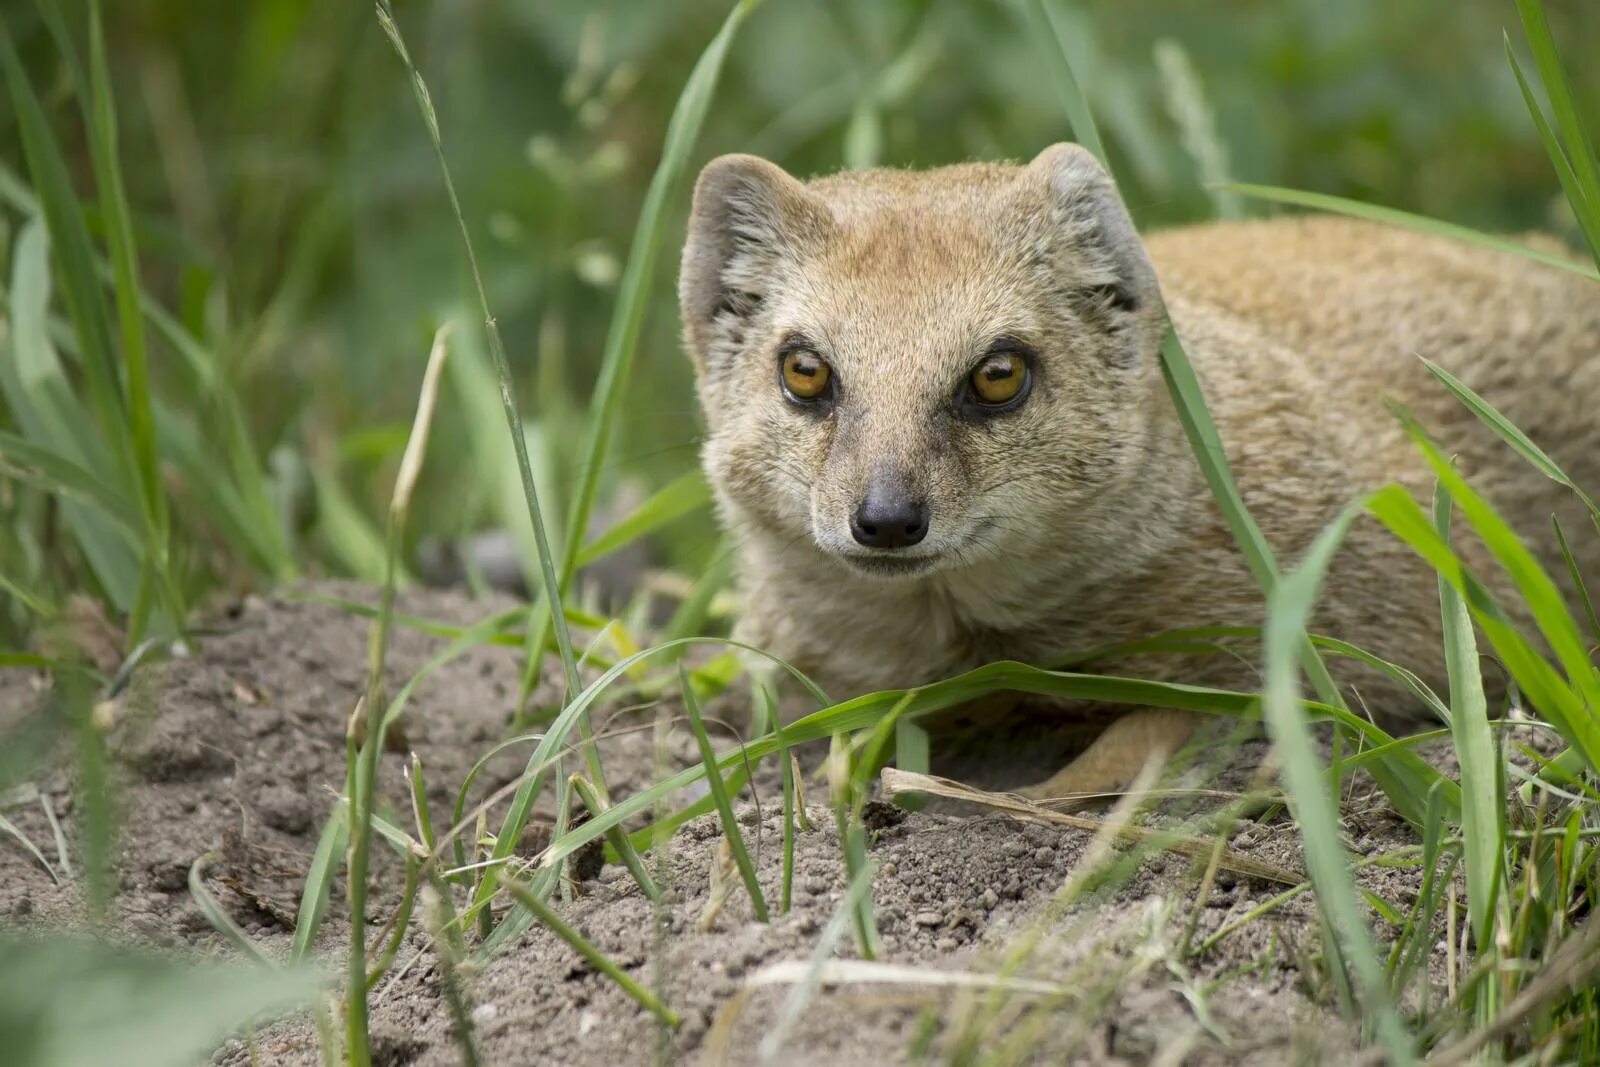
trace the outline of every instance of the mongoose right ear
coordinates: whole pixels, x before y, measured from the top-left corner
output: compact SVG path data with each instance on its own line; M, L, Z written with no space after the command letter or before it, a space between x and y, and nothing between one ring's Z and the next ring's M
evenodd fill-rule
M1111 333L1127 340L1114 355L1120 362L1131 363L1159 343L1164 324L1164 310L1155 273L1132 220L1109 174L1091 153L1077 144L1057 143L1040 152L1025 168L1030 176L1045 183L1050 199L1053 255L1075 289L1102 315Z
M822 235L830 223L827 210L802 184L778 166L757 156L735 154L717 157L703 169L697 181L679 280L679 296L687 346L703 371L718 323L735 328L759 308L773 285L773 273L782 254Z

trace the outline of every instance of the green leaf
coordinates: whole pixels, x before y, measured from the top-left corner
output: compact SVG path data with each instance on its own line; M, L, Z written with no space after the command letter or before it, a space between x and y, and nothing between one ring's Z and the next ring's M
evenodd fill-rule
M90 238L64 161L42 109L4 27L0 23L0 65L4 68L17 118L17 125L63 281L63 295L80 342L93 410L120 472L133 475L128 429L123 408L118 368L106 311L94 270Z

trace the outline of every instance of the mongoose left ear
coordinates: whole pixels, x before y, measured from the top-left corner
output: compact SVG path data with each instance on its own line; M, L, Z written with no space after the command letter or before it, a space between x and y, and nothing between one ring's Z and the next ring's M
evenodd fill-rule
M1073 291L1104 317L1111 331L1128 334L1133 343L1122 354L1134 361L1145 345L1158 343L1164 312L1156 275L1130 216L1109 174L1089 151L1074 143L1057 143L1040 152L1025 169L1029 176L1045 184L1049 196L1052 230L1052 254Z
M781 167L752 155L726 155L709 162L697 180L679 280L679 296L687 346L700 367L715 357L711 351L721 331L735 337L771 291L781 258L824 236L831 223L827 208Z

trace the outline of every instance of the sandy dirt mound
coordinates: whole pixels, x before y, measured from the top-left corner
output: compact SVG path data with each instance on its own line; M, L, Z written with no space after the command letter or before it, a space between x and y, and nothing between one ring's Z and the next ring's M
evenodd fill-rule
M741 888L705 921L721 830L713 817L692 821L670 842L664 906L655 910L620 866L607 865L560 907L567 920L683 1016L670 1033L548 931L536 927L468 977L475 1037L485 1063L652 1063L662 1046L684 1062L755 1062L760 1041L776 1032L784 1039L772 1063L884 1065L926 1054L941 1062L965 1048L1012 1049L1010 1062L1173 1063L1342 1062L1356 1041L1332 1007L1312 903L1303 895L1196 956L1185 952L1283 888L1223 870L1203 902L1193 861L1161 853L1060 910L1050 906L1090 846L1092 833L947 806L917 813L874 804L870 854L880 873L872 891L884 962L958 976L995 973L1010 960L1019 979L1039 984L1005 995L919 982L826 985L782 1028L791 983L764 984L773 965L809 958L839 907L847 882L832 817L812 787L814 829L798 836L793 910L757 924ZM121 702L112 740L122 811L117 923L132 940L226 952L188 893L190 865L209 852L205 884L270 955L286 956L305 871L344 774L344 723L363 686L367 623L338 608L297 598L249 599L198 639L191 657L146 668ZM489 646L450 662L420 686L406 716L404 745L384 756L381 792L400 814L408 811L401 772L407 746L423 759L433 810L447 814L466 771L504 734L517 686L515 649ZM372 1022L383 1063L451 1064L461 1061L431 953L379 985ZM1017 719L936 749L936 770L995 787L1045 774L1073 742L1051 724ZM70 884L58 885L14 840L0 837L0 921L21 929L77 922L81 898ZM613 792L621 797L655 779L658 762L645 711L601 715L602 753ZM739 808L769 901L778 902L780 809L774 774L763 771ZM1301 865L1293 826L1278 813L1269 822L1241 822L1229 844L1236 852L1294 869ZM1380 852L1412 840L1394 816L1369 799L1356 802L1347 827L1357 854ZM291 1018L256 1035L262 1063L318 1063L310 1022ZM467 624L509 605L435 592L404 596L402 611ZM405 628L396 634L388 677L396 689L445 642ZM375 849L371 937L399 898L401 868L386 848ZM1368 886L1402 903L1416 890L1413 870L1362 871ZM36 803L6 812L50 856L51 831ZM520 772L520 753L494 759L472 792L479 799ZM27 676L12 672L0 685L7 712L42 696ZM70 826L70 779L58 771L35 782ZM1219 784L1243 783L1262 746L1245 742ZM345 939L340 885L320 945L334 951ZM693 740L678 728L669 747L672 764L695 760ZM224 1063L250 1062L238 1042L218 1052ZM366 600L371 592L344 585L316 590ZM403 962L426 944L415 932L400 957ZM836 955L856 956L847 931Z

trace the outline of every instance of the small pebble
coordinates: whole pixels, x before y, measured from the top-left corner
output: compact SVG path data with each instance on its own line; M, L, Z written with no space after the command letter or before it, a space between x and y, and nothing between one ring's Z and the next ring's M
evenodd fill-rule
M949 937L941 937L936 942L936 947L939 951L948 953L954 951L959 947L959 943L955 938Z
M914 920L917 925L927 927L936 927L942 924L943 920L943 916L938 912L929 910L930 911L920 911L915 915Z
M986 910L991 910L997 906L999 902L999 897L992 887L984 890L981 900L983 905Z

